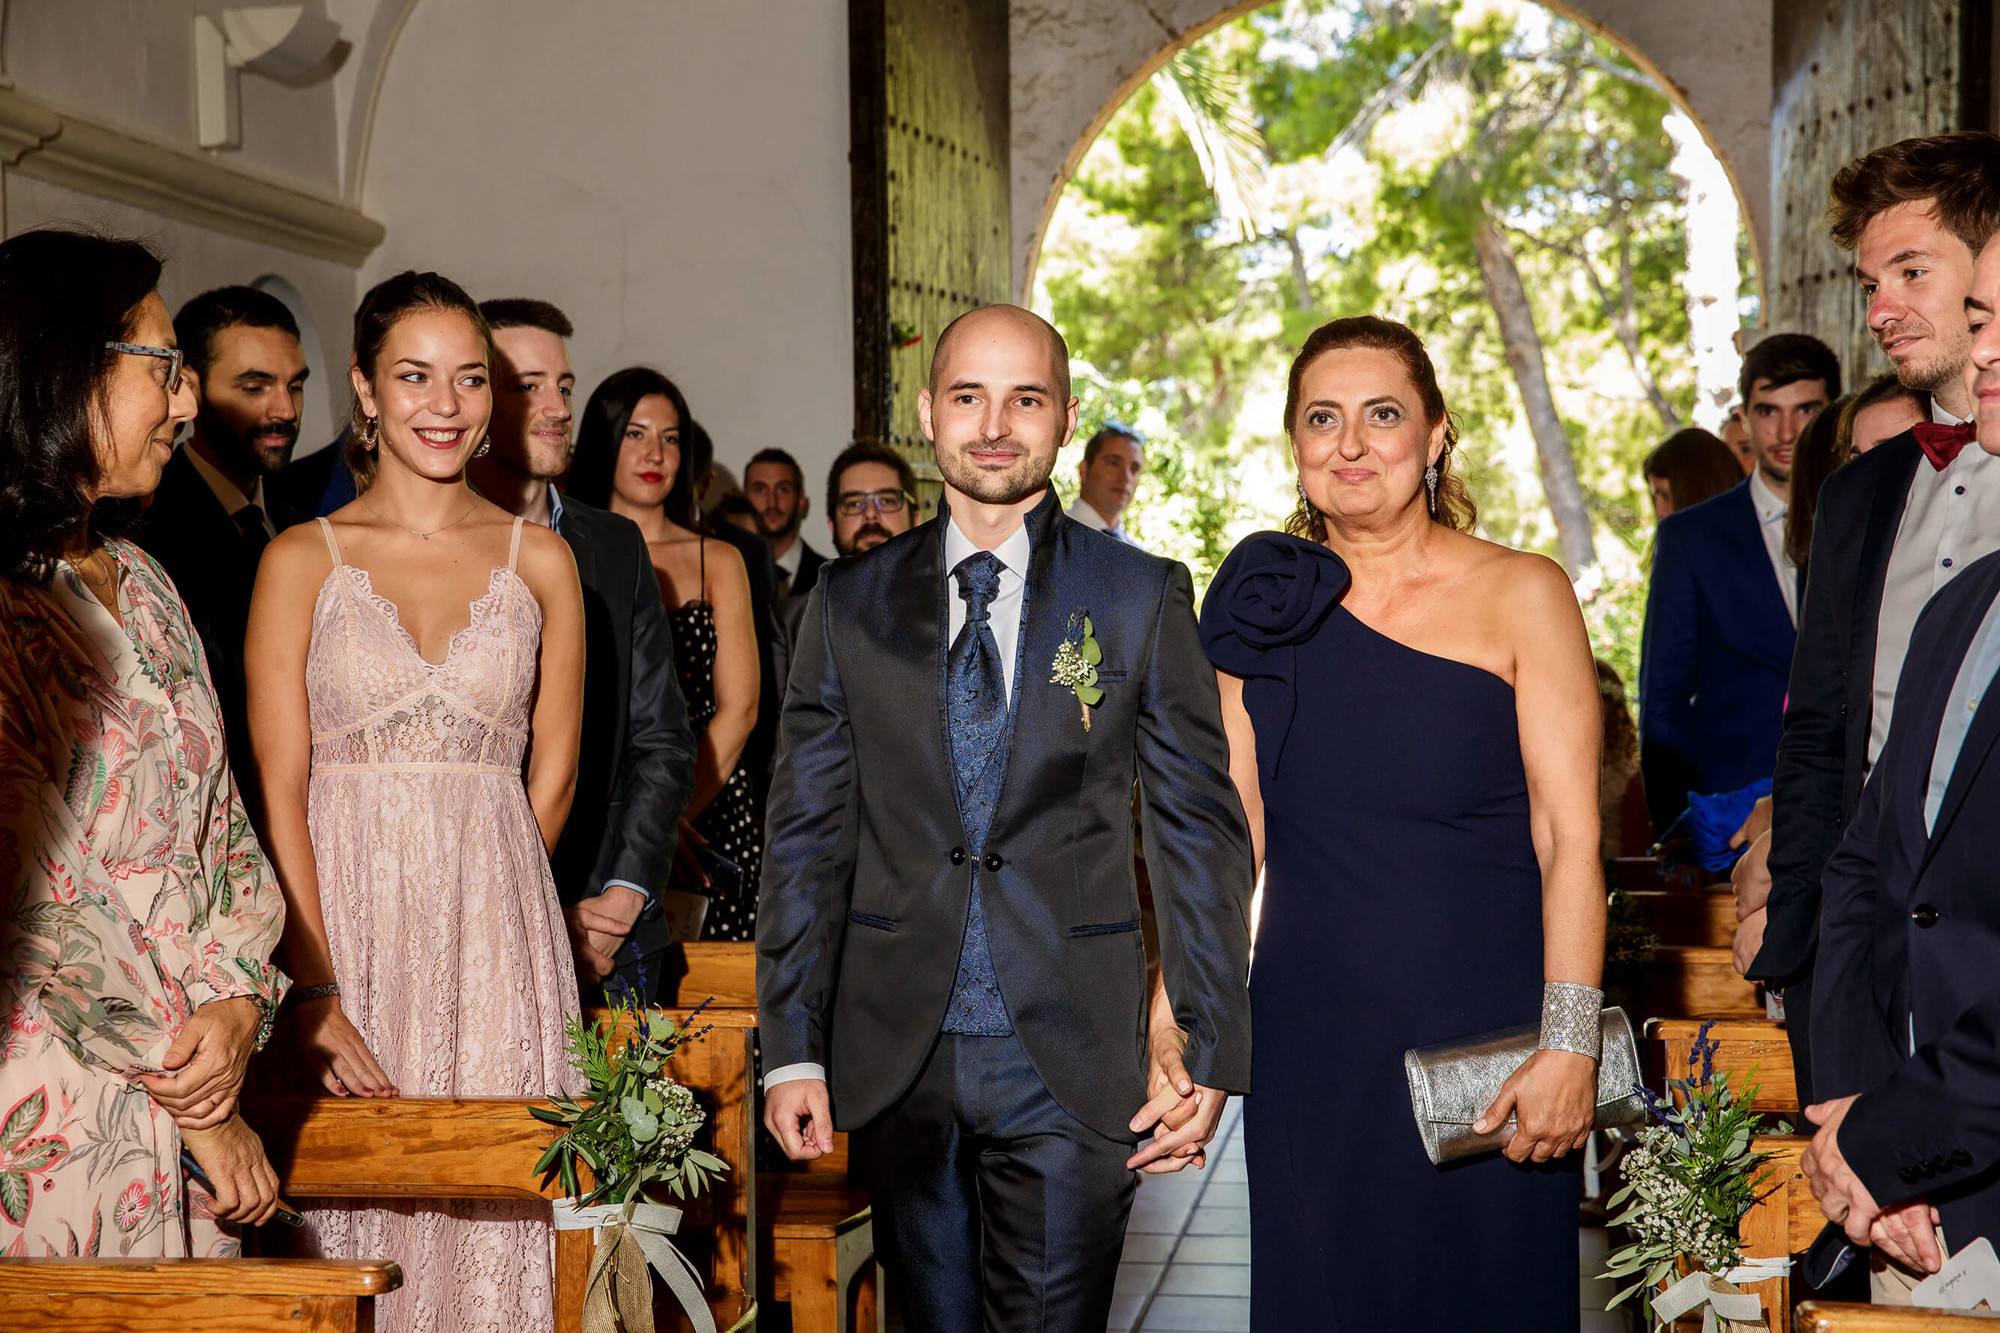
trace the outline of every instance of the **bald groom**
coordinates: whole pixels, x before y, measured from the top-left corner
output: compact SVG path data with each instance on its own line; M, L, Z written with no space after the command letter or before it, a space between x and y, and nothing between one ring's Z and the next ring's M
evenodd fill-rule
M1057 454L1076 428L1066 345L1053 327L1018 306L990 306L960 316L938 340L919 415L946 486L937 519L826 568L806 612L782 717L758 925L760 1030L767 1072L766 1124L794 1160L820 1156L842 1128L875 1212L877 1249L903 1291L912 1333L1100 1333L1106 1326L1138 1160L1206 1139L1226 1094L1249 1090L1248 911L1253 875L1247 824L1230 778L1215 675L1199 644L1188 571L1064 517L1048 484ZM1132 789L1140 788L1166 977L1203 1113L1138 1156L1130 1123L1146 1098L1146 971L1132 858ZM1102 659L1086 674L1086 627Z

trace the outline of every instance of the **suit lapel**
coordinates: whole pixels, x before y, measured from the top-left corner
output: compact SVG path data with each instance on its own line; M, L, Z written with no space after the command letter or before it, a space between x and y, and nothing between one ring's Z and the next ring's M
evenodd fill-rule
M1006 775L995 813L995 830L1041 786L1045 766L1079 764L1086 750L1086 734L1074 693L1051 683L1050 671L1073 614L1089 613L1077 586L1063 527L1067 522L1051 491L1026 519L1030 531L1031 551L1015 665L1013 721L1010 733Z
M888 574L881 595L885 604L885 636L880 641L893 678L888 682L907 706L920 760L926 770L910 775L917 790L943 789L952 794L956 811L956 789L946 708L945 671L948 626L943 548L947 519L941 507L939 516L917 530L899 567ZM920 724L927 715L937 721L934 730Z
M1788 670L1795 644L1795 632L1778 632L1777 625L1790 631L1792 624L1763 535L1761 520L1748 487L1760 484L1754 475L1722 498L1736 507L1737 520L1719 526L1733 548L1735 567L1759 571L1763 576L1750 578L1758 641L1756 645L1767 661Z
M1954 665L1949 673L1937 672L1928 681L1937 694L1927 702L1920 739L1929 738L1911 761L1918 820L1917 834L1922 835L1922 808L1942 720L1942 709L1948 705L1957 676L1967 659L1979 649L1978 632L2000 586L2000 564L1985 572L1986 586L1981 595L1965 606L1963 623L1953 629L1947 650L1939 655ZM1933 828L1925 842L1921 874L1963 803L1972 782L2000 734L2000 702L1988 688L1966 733L1949 778Z
M1851 621L1853 640L1847 651L1858 672L1872 680L1877 636L1888 565L1904 508L1922 455L1911 432L1880 445L1904 454L1884 483L1874 491L1863 535L1854 592L1857 603Z

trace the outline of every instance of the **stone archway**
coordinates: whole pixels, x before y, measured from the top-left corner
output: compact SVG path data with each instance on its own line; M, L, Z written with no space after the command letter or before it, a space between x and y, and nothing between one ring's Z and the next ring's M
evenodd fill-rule
M1177 52L1231 20L1269 4L1269 0L1073 0L1064 4L1014 2L1010 14L1013 285L1017 301L1029 302L1043 238L1064 187L1105 125L1131 95ZM1538 0L1544 5L1618 45L1655 78L1696 126L1731 176L1750 235L1760 291L1770 247L1770 123L1772 100L1772 23L1769 11L1758 13L1734 0L1689 0L1666 6L1655 0Z

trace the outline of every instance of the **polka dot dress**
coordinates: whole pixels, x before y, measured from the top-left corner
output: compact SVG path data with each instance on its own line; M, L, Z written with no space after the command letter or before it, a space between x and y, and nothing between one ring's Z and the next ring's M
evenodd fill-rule
M709 850L743 869L741 894L711 897L702 932L703 941L753 941L762 836L761 818L748 772L739 765L720 791L692 824L708 840ZM713 680L718 638L711 605L697 600L668 612L674 636L676 672L687 706L690 723L698 734L707 727L717 710Z

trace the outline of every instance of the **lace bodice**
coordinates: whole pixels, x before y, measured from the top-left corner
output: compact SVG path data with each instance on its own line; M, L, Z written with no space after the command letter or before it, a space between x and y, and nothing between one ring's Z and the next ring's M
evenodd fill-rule
M327 519L319 522L336 565L318 591L306 675L314 772L447 767L518 774L527 740L542 621L540 605L516 571L522 522L514 524L507 566L493 569L486 592L472 603L469 624L452 637L442 663L426 662L392 602L374 592L368 571L344 563Z

